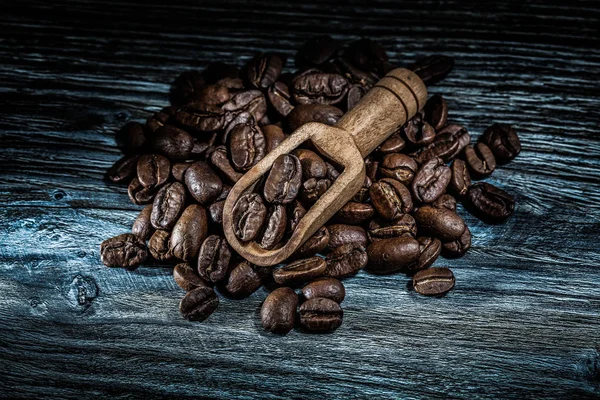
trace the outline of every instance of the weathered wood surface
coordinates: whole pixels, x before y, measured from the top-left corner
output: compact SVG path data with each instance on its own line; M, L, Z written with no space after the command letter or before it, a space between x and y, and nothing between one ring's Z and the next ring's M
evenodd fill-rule
M459 2L400 3L375 0L326 6L316 1L277 4L268 1L192 2L176 7L82 1L34 2L4 7L0 21L0 397L88 398L92 397L341 398L600 398L600 157L599 10L597 2L513 2L481 8ZM141 120L167 102L168 83L182 70L203 67L210 59L241 63L255 51L275 49L290 55L300 42L315 33L331 33L344 40L368 34L385 44L393 60L404 66L422 55L438 52L455 56L458 66L445 82L429 90L447 97L452 120L466 125L475 136L493 121L515 124L525 149L514 162L494 173L491 181L517 196L516 214L504 225L488 226L465 214L474 236L472 249L464 259L437 261L455 269L457 288L443 299L424 298L407 289L406 276L379 277L362 273L347 282L344 325L333 334L316 336L293 332L283 338L263 333L257 313L265 293L262 289L244 301L223 300L216 314L204 323L190 323L180 318L176 307L183 292L173 283L168 268L141 268L134 272L104 268L99 259L99 243L105 238L128 230L139 208L128 203L125 188L102 181L104 170L119 157L112 134L126 120Z

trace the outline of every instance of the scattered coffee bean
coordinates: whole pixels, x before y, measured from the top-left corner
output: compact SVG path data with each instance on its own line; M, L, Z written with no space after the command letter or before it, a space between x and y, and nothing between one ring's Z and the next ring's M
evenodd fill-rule
M395 179L385 178L373 184L370 188L369 192L373 205L380 215L384 218L391 220L397 219L401 215L412 211L413 205L411 194L407 187Z
M137 173L137 163L139 159L140 155L126 155L120 159L108 170L106 175L108 179L115 183L121 183L125 182Z
M444 193L450 181L452 173L449 167L445 165L444 161L441 158L437 157L431 159L423 164L415 176L411 186L413 195L417 201L424 203L432 203Z
M306 301L300 306L298 311L299 315L300 323L302 327L311 332L315 332L322 333L334 331L342 324L343 312L338 303L330 299L317 297Z
M409 236L404 236L378 240L368 245L367 252L369 263L366 269L370 272L381 274L386 274L398 272L408 272L413 264L418 258L420 254L420 250L419 243L413 238Z
M175 182L165 186L159 190L154 199L151 216L151 220L152 226L156 229L172 229L185 206L186 200L186 190L183 184Z
M218 235L211 235L205 239L200 248L198 256L198 273L201 278L208 282L218 283L226 277L229 271L231 256L231 250L226 240Z
M100 247L101 261L108 267L122 267L131 269L135 268L145 261L147 257L147 250L146 245L142 239L132 234L122 234L106 240L102 242Z
M482 182L471 185L468 191L469 202L475 214L485 220L489 220L495 222L500 222L509 218L512 214L514 210L514 198L506 192L488 183Z
M413 287L415 291L423 295L432 296L437 296L442 295L450 291L455 286L455 278L451 270L447 268L432 267L418 272L413 277Z
M262 281L259 275L255 270L255 267L250 262L243 260L235 265L229 274L225 288L230 295L236 298L244 298L249 296L261 287Z
M209 165L202 161L198 161L189 166L185 174L184 180L188 190L195 200L205 206L209 205L212 202L219 196L222 190L223 186L222 182L218 175L211 169Z
M324 259L319 256L295 261L283 267L273 270L273 277L276 282L281 285L294 286L308 282L318 277L323 275L327 267L327 265Z
M201 246L207 236L208 228L208 223L206 209L199 204L194 204L187 207L177 221L172 231L170 239L169 246L171 253L177 258L191 263L195 261L198 256Z
M209 317L216 309L218 307L219 301L217 296L213 289L209 287L197 287L197 288L190 290L181 301L179 307L180 311L184 318L193 321L202 321Z
M477 143L475 146L469 145L465 147L464 152L466 163L474 177L478 179L482 179L492 174L496 166L496 162L493 154L487 145L483 143Z
M422 206L414 214L418 229L419 235L430 235L443 241L450 241L459 239L465 229L465 224L462 218L455 213L445 208L438 208L430 206Z
M196 270L187 263L180 263L175 266L173 270L173 277L176 284L186 291L188 292L196 288L201 287L208 287L208 284L198 276Z
M323 277L315 280L309 283L302 288L302 293L305 299L308 300L315 298L327 298L333 300L339 304L342 303L345 297L345 289L343 284L335 278Z
M493 153L498 162L505 163L515 158L521 152L521 143L515 129L511 125L495 123L484 131L483 135L479 139L481 142L487 144Z
M150 219L152 211L152 205L147 205L140 213L134 222L132 228L132 234L137 236L144 241L148 240L154 231Z
M293 327L296 316L296 310L298 302L298 297L292 289L287 287L282 287L275 290L268 295L263 304L261 310L261 318L264 329L270 332L281 334L287 334Z
M325 274L326 276L338 278L342 278L354 275L367 265L368 259L365 247L359 244L353 243L348 243L334 249L326 256L327 268Z
M148 243L148 248L150 253L154 259L163 262L168 262L173 260L173 255L170 248L169 241L170 243L171 232L166 230L156 230L151 237Z

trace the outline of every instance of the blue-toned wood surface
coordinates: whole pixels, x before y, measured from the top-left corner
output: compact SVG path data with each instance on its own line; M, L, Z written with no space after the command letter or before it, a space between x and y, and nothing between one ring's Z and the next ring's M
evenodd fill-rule
M0 22L0 397L59 398L203 397L228 399L321 398L599 398L600 394L600 55L598 36L600 9L596 1L521 1L478 6L452 1L400 2L372 1L331 4L310 0L298 4L263 1L211 1L153 5L128 2L44 1L4 5ZM104 268L99 259L99 243L105 238L128 231L140 207L129 204L125 187L103 182L103 173L120 155L113 141L114 131L127 120L141 120L167 103L168 84L183 70L202 67L214 60L241 63L258 50L277 50L291 56L301 41L323 32L348 41L366 34L386 46L393 61L405 66L419 57L438 52L456 57L456 70L430 93L442 93L449 102L451 120L466 125L476 138L492 121L514 124L521 136L523 151L515 161L497 170L489 180L513 194L517 201L516 213L506 224L487 226L461 210L473 233L473 247L464 259L437 261L455 270L457 287L443 299L422 297L407 289L406 276L373 276L363 273L345 282L344 323L333 335L310 335L294 332L284 337L264 333L257 314L266 292L262 289L244 301L223 299L217 312L202 324L182 320L176 307L184 292L173 283L169 269L143 267L134 272Z

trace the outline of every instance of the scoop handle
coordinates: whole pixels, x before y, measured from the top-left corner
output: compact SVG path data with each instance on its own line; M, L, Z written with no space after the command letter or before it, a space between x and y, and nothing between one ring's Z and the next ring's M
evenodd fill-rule
M352 135L359 150L364 158L384 141L402 125L416 114L425 104L427 100L427 89L424 83L414 72L402 68L398 68L391 71L383 78L362 98L358 104L341 118L335 126L345 130Z

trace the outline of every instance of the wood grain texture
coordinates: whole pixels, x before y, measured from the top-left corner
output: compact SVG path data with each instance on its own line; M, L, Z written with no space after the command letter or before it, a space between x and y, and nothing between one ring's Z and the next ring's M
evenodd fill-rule
M456 0L400 4L390 0L355 1L329 4L309 0L300 4L259 1L207 1L153 6L146 3L81 1L11 3L0 15L0 319L0 397L28 398L171 397L241 398L600 398L600 257L598 239L600 228L600 92L599 7L595 1L496 2L477 6ZM334 334L314 336L293 332L283 338L263 333L257 316L264 290L242 301L223 299L217 312L204 323L190 323L180 318L176 305L183 294L165 268L141 268L134 272L105 268L99 261L99 244L104 238L128 231L140 207L129 204L125 188L103 182L103 173L119 156L112 135L126 120L141 120L167 103L168 84L183 70L202 67L212 60L242 63L258 50L277 50L291 57L300 42L319 32L350 40L365 34L381 42L398 65L408 65L418 57L438 52L456 57L456 67L448 78L429 92L443 94L449 103L450 120L466 125L475 137L494 121L516 125L524 150L512 163L497 170L489 181L516 195L516 213L506 224L487 226L461 210L474 235L472 249L464 259L437 261L454 269L458 286L442 300L422 297L407 289L408 278L400 275L381 277L362 273L347 281L344 323Z

